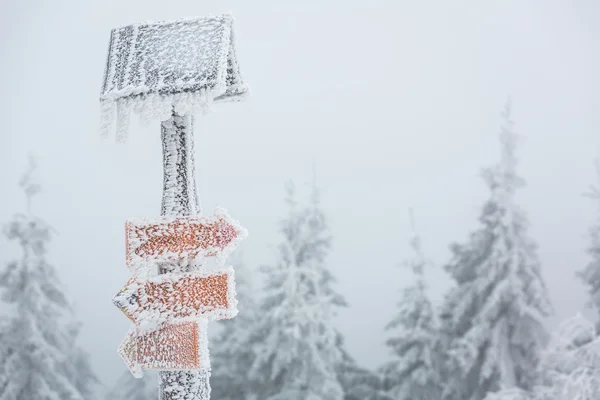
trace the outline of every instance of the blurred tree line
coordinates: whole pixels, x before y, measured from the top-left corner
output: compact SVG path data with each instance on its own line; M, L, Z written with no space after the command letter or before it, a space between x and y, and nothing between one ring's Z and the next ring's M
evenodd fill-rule
M383 331L391 360L374 371L361 366L347 351L343 335L333 324L337 311L349 304L335 289L336 278L328 267L328 255L332 250L332 238L315 181L306 199L299 198L292 183L286 187L287 213L278 226L280 239L274 263L261 266L264 286L258 291L240 257L235 264L240 313L236 318L222 322L223 328L211 345L212 397L219 400L594 400L600 392L600 341L597 327L579 314L563 322L554 333L547 332L545 321L552 311L535 242L528 234L529 223L525 212L516 204L515 193L526 184L517 172L516 139L509 102L501 114L499 161L481 172L490 195L481 207L478 226L464 242L451 244L452 256L443 267L453 285L438 305L431 301L424 271L431 266L424 254L411 212L413 234L410 244L413 254L403 263L415 275L412 284L400 288L396 311ZM52 266L45 260L45 250L53 229L31 213L31 199L39 190L29 170L21 182L28 204L28 214L16 214L3 231L9 239L19 241L23 257L8 264L0 274L0 289L8 310L0 320L0 400L57 399L95 399L98 383L84 351L75 345L79 330ZM600 221L590 231L590 261L578 274L589 290L590 303L600 311ZM157 398L154 375L137 380L126 373L107 396L107 400L139 400ZM600 205L600 187L592 187L589 196Z

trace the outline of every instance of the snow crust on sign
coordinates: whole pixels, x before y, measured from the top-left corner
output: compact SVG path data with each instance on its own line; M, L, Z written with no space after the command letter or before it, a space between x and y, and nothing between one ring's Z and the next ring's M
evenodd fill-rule
M181 116L196 111L206 111L212 102L237 101L242 99L248 94L248 88L241 78L235 52L233 28L233 17L229 15L188 18L173 21L151 22L130 25L112 30L100 99L102 116L101 133L106 136L111 129L116 115L118 137L125 138L131 112L138 113L143 120L158 119L162 121L169 119L174 111Z
M126 241L127 265L132 270L143 268L150 269L160 263L171 263L176 262L180 264L195 263L201 263L203 258L214 256L221 265L226 258L239 244L247 235L247 230L229 216L224 208L219 207L215 211L213 216L183 217L168 217L131 219L126 222Z
M224 269L214 270L203 270L186 273L167 273L148 279L141 279L137 276L130 280L122 290L114 297L113 301L142 331L147 326L158 326L166 323L185 322L194 322L201 316L211 320L234 318L238 314L235 286L234 271L232 266Z
M210 364L208 348L207 327L208 320L200 319L194 322L176 323L164 326L152 331L142 332L136 327L131 327L126 337L118 348L119 353L129 369L136 378L143 377L143 370L171 370L175 371L186 370L206 371L210 369Z

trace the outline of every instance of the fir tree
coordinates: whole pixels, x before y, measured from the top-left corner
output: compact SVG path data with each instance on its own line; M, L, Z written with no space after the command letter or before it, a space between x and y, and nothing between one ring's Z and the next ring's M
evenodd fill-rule
M92 400L96 398L96 394L100 386L100 382L92 369L89 354L81 348L77 346L73 346L70 350L68 370L69 376L71 376L74 385L85 400ZM78 339L82 325L79 323L73 323L69 329L70 338L71 343L76 343Z
M33 181L32 174L36 168L32 158L30 168L20 183L27 197L27 214L16 214L4 230L8 239L17 241L23 251L20 259L9 263L6 269L0 273L0 284L3 299L9 306L7 317L0 326L0 400L81 400L92 393L88 386L96 382L82 351L73 343L78 331L67 328L74 322L71 311L54 269L46 260L47 245L53 235L53 229L43 220L31 214L31 200L40 190L40 186ZM88 382L83 382L76 374L74 366L84 364Z
M580 313L564 321L553 334L550 342L543 354L540 365L540 379L533 392L534 400L596 400L600 391L600 339L596 334L594 324L590 321L584 318Z
M411 211L411 221L413 228L413 237L410 244L415 254L413 258L404 264L411 269L416 278L416 283L403 289L398 304L398 315L387 325L387 330L393 332L393 336L387 340L387 344L395 358L383 368L386 390L391 398L398 400L434 400L440 398L440 383L436 361L435 352L437 338L433 307L427 293L424 272L427 262L421 250L420 237L416 234Z
M342 363L338 371L338 378L344 390L344 400L395 400L385 391L382 377L377 373L360 366L351 358L348 363Z
M366 368L360 366L356 361L345 349L343 336L338 332L338 347L342 354L342 358L337 368L337 375L344 391L344 400L394 400L384 390L383 385L383 381L380 375Z
M158 398L157 389L158 375L152 371L145 371L143 378L135 378L129 371L125 371L122 375L113 389L106 397L106 400L154 400Z
M346 304L332 288L333 276L325 267L325 260L331 241L324 215L319 206L318 191L314 187L311 207L298 207L294 200L294 190L290 185L288 193L289 216L281 222L282 241L278 248L278 259L276 263L262 268L266 278L265 295L260 307L261 317L253 341L256 356L249 374L259 383L260 391L257 398L263 400L342 400L344 395L343 389L338 379L336 371L342 360L342 352L338 346L338 333L332 324L337 308Z
M484 400L596 400L600 391L600 339L596 334L594 324L586 319L582 315L579 314L562 322L558 328L553 334L550 342L542 355L539 367L539 379L531 391L513 388L489 394Z
M444 391L444 400L482 400L488 393L511 387L527 389L531 386L542 349L548 336L544 326L544 319L552 312L543 280L534 242L527 235L528 223L524 213L515 204L515 191L525 183L516 173L515 145L516 137L510 117L510 107L508 103L503 113L503 123L500 134L502 149L502 159L499 164L484 171L484 179L491 192L491 196L484 206L480 218L481 227L471 234L469 243L452 246L453 258L445 268L457 285L447 296L442 314L445 315L443 331L450 335L449 351L451 356L448 365Z
M250 271L244 264L239 256L233 264L235 269L236 287L239 313L235 318L222 321L223 329L213 342L211 347L212 387L212 397L221 400L248 400L255 399L257 389L249 378L248 373L254 359L253 345L250 340L250 336L253 331L257 321L256 304Z
M588 288L588 292L590 297L590 302L599 314L600 312L600 221L590 230L591 243L588 252L591 258L591 259L587 266L578 274ZM591 191L586 195L593 199L600 207L600 184L595 187L591 187ZM596 165L597 175L600 182L600 160L597 160Z

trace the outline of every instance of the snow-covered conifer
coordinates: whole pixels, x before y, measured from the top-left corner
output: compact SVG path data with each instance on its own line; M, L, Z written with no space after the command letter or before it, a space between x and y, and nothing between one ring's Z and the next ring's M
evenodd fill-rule
M515 153L516 139L510 114L510 104L508 103L502 115L503 122L500 134L502 149L502 160L495 166L485 170L483 176L492 194L481 211L480 226L464 245L452 245L453 257L445 268L456 284L447 296L442 312L445 317L443 331L450 334L449 352L451 356L446 371L450 374L444 378L444 400L482 400L487 393L513 387L526 389L530 388L535 379L535 372L548 335L544 326L544 320L552 311L542 276L535 243L527 234L528 223L525 215L516 204L515 195L518 188L524 186L524 182L517 174Z
M585 318L580 313L562 322L558 328L553 334L552 338L543 355L540 365L540 380L535 389L535 400L590 400L597 399L600 392L600 339L596 334L594 324Z
M20 259L10 262L0 274L0 292L8 307L3 307L7 312L0 327L0 400L42 399L47 400L88 400L87 395L91 395L90 385L97 382L82 351L74 342L78 332L68 328L73 325L73 316L55 270L46 259L47 246L53 234L53 229L43 220L31 214L31 199L41 188L33 179L34 162L31 158L31 167L20 182L27 198L27 214L15 214L6 227L5 234L9 240L17 241L23 251ZM85 382L74 372L77 364L90 382Z
M68 368L68 373L77 389L85 400L93 400L97 398L97 394L101 385L99 380L92 369L89 354L78 346L72 346L70 349ZM80 322L70 324L69 331L71 343L77 343L82 325Z
M345 304L342 298L332 288L334 279L324 264L331 240L325 218L320 207L316 187L310 207L298 207L294 199L294 191L291 185L288 192L289 215L282 221L280 231L283 239L278 247L278 260L273 264L263 267L265 282L265 294L261 303L259 324L255 332L255 358L249 374L261 384L257 398L263 400L342 400L344 395L343 389L338 379L336 370L342 359L342 353L338 345L338 334L332 322L338 307Z
M579 275L586 285L590 296L590 302L595 308L597 313L600 313L600 219L590 230L591 242L588 251L591 258L590 262L587 265L579 274ZM598 186L592 187L588 197L591 197L600 207L600 184L599 182ZM600 160L597 160L596 164L597 174L599 181L600 182Z
M338 333L338 347L342 353L342 359L337 368L337 375L344 391L344 400L394 400L384 391L382 376L376 372L370 370L359 365L356 361L346 350L344 344L343 336Z
M528 392L516 388L503 390L489 395L484 400L596 400L600 391L600 339L596 334L594 324L578 313L573 317L563 321L553 334L550 342L542 355L540 364L538 381L534 387Z
M254 345L251 341L251 335L257 320L257 304L255 291L252 282L251 271L242 261L241 256L236 256L232 264L235 268L236 286L239 313L235 318L221 321L222 330L212 342L211 349L211 364L212 370L211 377L212 397L221 400L251 400L256 398L256 388L249 376L248 372L255 358Z
M440 393L440 382L438 374L439 369L436 363L435 348L437 342L436 333L436 325L432 303L428 296L424 273L427 262L421 249L420 238L415 231L413 217L411 211L411 220L413 227L413 236L410 245L414 253L413 258L406 261L404 265L411 269L415 276L416 282L402 290L400 299L398 303L398 312L386 328L392 335L386 342L392 353L394 359L382 367L386 390L392 399L399 400L432 400L439 399Z

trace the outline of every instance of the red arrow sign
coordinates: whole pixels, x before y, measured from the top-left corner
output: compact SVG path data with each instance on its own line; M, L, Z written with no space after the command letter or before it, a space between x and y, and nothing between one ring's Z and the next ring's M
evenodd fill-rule
M188 322L180 324L169 325L157 330L145 333L138 333L136 329L132 327L119 347L118 352L134 376L139 378L143 376L142 370L206 370L210 369L208 350L208 341L206 336L207 320L202 320L195 322Z
M193 260L204 257L216 257L223 260L247 235L247 231L236 221L230 218L225 209L219 207L211 217L164 217L153 219L134 219L126 222L126 258L128 267L132 269L142 266L153 266L159 263L172 262L179 263L186 260Z
M123 311L127 317L137 324L141 322L155 326L168 322L187 320L194 321L200 316L212 319L225 319L232 318L238 313L235 289L234 272L233 267L211 271L207 270L180 274L165 274L146 280L132 278L125 286L113 299L113 303Z

